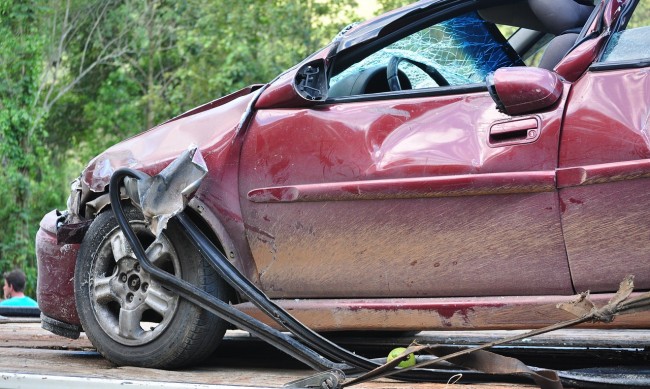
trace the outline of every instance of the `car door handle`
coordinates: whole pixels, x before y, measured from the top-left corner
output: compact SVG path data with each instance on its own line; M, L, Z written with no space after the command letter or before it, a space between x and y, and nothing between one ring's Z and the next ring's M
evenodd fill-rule
M529 117L520 119L496 122L490 128L488 140L488 145L492 147L499 147L509 145L530 143L535 141L539 136L541 131L540 124L540 119L537 117Z

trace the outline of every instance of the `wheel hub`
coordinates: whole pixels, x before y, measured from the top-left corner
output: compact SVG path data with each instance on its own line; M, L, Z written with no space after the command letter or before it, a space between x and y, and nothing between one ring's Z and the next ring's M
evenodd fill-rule
M147 343L156 338L170 322L178 306L178 297L151 278L149 274L142 270L122 232L118 229L107 237L92 269L91 288L93 310L99 324L111 338L125 345L139 345ZM157 266L173 274L179 275L180 263L172 244L162 236L150 244L146 252L150 260ZM148 233L145 226L135 226L140 232L140 236Z
M130 290L134 292L139 291L141 283L140 278L136 274L132 275L128 278L128 286Z
M146 272L142 272L138 262L131 258L126 257L121 259L117 262L118 275L113 278L112 283L112 287L115 294L120 303L121 307L127 309L136 309L147 300L148 295L147 291L149 287L150 277Z

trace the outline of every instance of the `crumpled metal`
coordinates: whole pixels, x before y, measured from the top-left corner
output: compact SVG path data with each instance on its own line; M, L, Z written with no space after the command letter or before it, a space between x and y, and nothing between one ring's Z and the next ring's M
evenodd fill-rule
M191 196L198 188L208 171L206 164L198 147L192 146L155 176L144 176L139 179L125 178L126 192L131 199L137 199L137 204L141 209L151 231L158 237L166 227L169 220L185 208Z

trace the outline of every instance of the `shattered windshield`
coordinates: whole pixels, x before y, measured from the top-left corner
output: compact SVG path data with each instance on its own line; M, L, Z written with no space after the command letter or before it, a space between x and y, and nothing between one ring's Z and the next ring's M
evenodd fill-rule
M611 37L604 51L601 61L606 62L633 61L646 60L650 59L650 5L646 2L639 1L634 7L634 12L629 19L625 30L616 32Z
M627 61L640 60L650 58L650 27L644 27L618 32L614 34L608 43L601 60L604 62Z
M495 26L481 19L476 12L471 12L419 31L396 42L382 49L354 64L329 80L332 86L342 81L371 69L381 66L385 67L393 56L401 57L433 67L442 75L449 85L461 85L483 82L487 74L501 67L519 65L523 64ZM399 68L408 78L411 89L429 88L439 86L423 69L404 60Z

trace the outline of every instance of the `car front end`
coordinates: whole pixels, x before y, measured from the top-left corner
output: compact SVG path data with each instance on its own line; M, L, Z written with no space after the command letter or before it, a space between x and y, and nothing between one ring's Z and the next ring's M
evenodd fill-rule
M250 104L261 85L254 85L191 110L154 128L115 145L105 151L92 160L77 179L72 182L66 211L53 210L44 216L36 236L36 253L38 265L38 280L37 293L43 327L55 334L75 339L82 330L75 300L74 285L74 276L78 253L86 232L96 216L109 208L108 185L113 172L122 167L135 168L151 174L159 172L184 150L191 145L197 145L204 153L213 154L212 167L223 163L236 135L243 117L250 113Z

